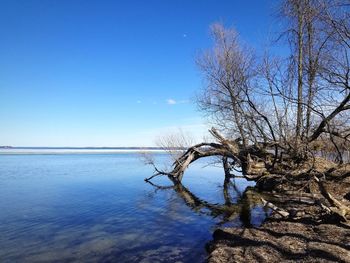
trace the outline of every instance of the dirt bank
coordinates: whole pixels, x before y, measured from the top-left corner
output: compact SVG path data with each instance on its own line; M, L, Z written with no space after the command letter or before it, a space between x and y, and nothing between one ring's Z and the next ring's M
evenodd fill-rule
M208 246L208 251L210 252L209 263L228 262L350 262L350 227L345 225L322 224L316 225L312 223L298 222L278 221L270 220L258 228L249 228L244 229L238 228L233 228L219 229L214 232L214 240Z
M328 211L323 209L319 202L312 202L304 197L311 195L317 187L310 181L299 194L304 198L296 198L294 190L293 193L293 198L286 194L279 198L280 202L276 201L276 205L289 213L289 217L285 218L276 212L272 213L271 217L266 220L260 227L250 228L228 228L218 229L214 232L213 239L207 246L209 254L208 262L212 263L225 262L350 262L350 223L332 212L333 207ZM324 182L325 188L338 200L348 207L350 207L350 177L346 176L342 176L341 180L330 178ZM274 185L273 189L286 188L282 185ZM272 195L276 194L276 190L269 194ZM334 178L339 178L335 173ZM341 174L346 175L343 171ZM281 196L281 192L277 194Z

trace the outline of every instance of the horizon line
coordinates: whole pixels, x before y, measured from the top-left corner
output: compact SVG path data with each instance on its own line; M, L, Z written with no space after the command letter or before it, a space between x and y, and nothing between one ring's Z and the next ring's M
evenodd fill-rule
M149 146L0 146L0 149L17 149L21 148L32 149L82 149L164 149L167 147ZM170 147L166 149L183 149L187 147L185 147Z

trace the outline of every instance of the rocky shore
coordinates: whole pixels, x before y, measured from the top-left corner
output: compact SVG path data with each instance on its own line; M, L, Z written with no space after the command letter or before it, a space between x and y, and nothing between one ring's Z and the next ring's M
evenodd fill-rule
M350 262L350 226L345 225L323 224L315 225L310 222L290 222L270 219L261 226L257 228L231 228L219 229L214 232L214 240L208 244L207 248L210 254L208 262L212 263L231 262Z
M333 207L327 212L319 202L312 203L306 198L306 194L303 190L302 198L298 199L295 198L295 192L293 192L293 200L286 195L278 201L273 203L290 215L284 217L277 211L273 211L271 216L259 227L243 228L221 228L216 230L213 235L213 240L207 244L207 250L209 254L208 262L212 263L231 262L344 262L350 262L350 225L349 221L340 216L339 213L333 213ZM348 207L350 207L350 181L349 172L342 173L342 180L334 180L329 177L325 184L325 188L332 193L332 197L341 202ZM316 186L309 182L307 186L310 193L314 193L312 189ZM276 191L272 191L269 195L276 195ZM286 188L281 183L281 188ZM349 171L349 165L345 169Z

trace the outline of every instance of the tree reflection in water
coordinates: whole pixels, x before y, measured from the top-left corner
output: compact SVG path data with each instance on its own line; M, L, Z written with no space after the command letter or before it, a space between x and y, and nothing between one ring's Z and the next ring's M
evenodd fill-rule
M263 205L261 199L261 195L255 191L255 188L251 186L246 187L243 193L240 192L237 187L234 179L225 177L223 188L224 204L211 203L200 198L193 193L180 182L170 186L166 186L158 185L150 181L145 181L159 190L174 190L185 202L191 209L197 213L204 214L214 217L220 217L219 225L232 221L238 218L244 227L252 227L252 210L258 207L262 207L266 218L269 212ZM236 201L233 200L233 196L237 196Z

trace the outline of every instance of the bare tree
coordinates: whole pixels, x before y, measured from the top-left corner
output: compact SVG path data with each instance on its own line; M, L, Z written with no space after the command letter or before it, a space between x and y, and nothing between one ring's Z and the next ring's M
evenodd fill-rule
M185 152L187 148L194 144L194 140L193 136L189 133L185 133L182 129L178 129L177 131L173 131L166 134L163 134L157 137L156 141L156 145L166 151L171 157L173 161L174 161Z
M222 156L226 179L230 175L230 170L240 168L243 175L249 180L256 180L260 185L272 178L280 182L292 182L300 180L306 184L312 181L318 184L322 196L329 201L329 205L336 206L337 214L345 219L350 217L350 210L328 193L319 176L334 173L335 168L325 171L316 166L324 161L317 162L316 152L314 146L318 143L330 146L336 154L339 165L344 161L343 155L350 140L350 125L349 121L350 103L350 60L349 56L350 42L349 6L340 1L336 3L325 0L284 0L282 7L282 14L288 25L286 33L291 44L291 60L274 58L267 55L262 58L257 57L252 50L241 44L238 33L233 29L228 29L220 24L214 24L211 28L214 44L213 48L205 52L198 58L197 62L206 82L198 102L200 109L215 120L215 127L209 131L216 141L211 143L204 142L190 147L174 160L172 170L167 172L156 170L156 175L167 175L175 184L180 183L187 167L196 160L210 156ZM340 179L349 176L347 169ZM297 184L289 183L289 187L294 189ZM165 145L169 145L169 140L165 140Z

